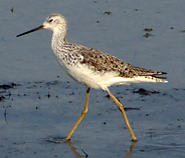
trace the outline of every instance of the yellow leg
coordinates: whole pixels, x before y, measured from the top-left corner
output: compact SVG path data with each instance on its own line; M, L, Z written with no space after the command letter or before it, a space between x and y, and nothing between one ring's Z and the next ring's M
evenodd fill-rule
M84 110L82 112L80 117L74 126L69 134L66 138L66 140L69 140L76 129L80 123L87 113L88 111L88 105L90 90L90 88L88 88L86 92L86 96Z
M127 117L123 106L116 98L108 89L106 91L116 104L121 112L125 121L126 124L128 128L132 138L132 141L137 141L137 139L135 135L134 134L129 122Z

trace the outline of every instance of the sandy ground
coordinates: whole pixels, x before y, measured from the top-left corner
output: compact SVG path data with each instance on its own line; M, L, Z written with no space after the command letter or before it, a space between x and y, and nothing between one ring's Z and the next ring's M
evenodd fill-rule
M82 0L76 1L72 0L56 1L27 1L19 0L15 2L2 1L0 6L1 16L0 55L1 53L0 64L0 128L0 153L2 158L17 157L21 158L30 157L102 157L110 158L115 157L140 157L153 158L160 157L165 158L180 157L184 157L185 153L185 144L183 140L185 136L185 110L184 106L185 102L185 80L185 56L184 49L185 35L183 31L185 27L184 23L185 1L164 1L154 0L150 1L145 0L141 1L88 1ZM68 37L68 41L100 49L134 65L147 68L168 72L169 84L135 84L128 86L114 86L110 88L113 94L125 105L127 114L136 135L139 140L136 144L132 144L130 136L120 112L104 91L91 90L89 108L89 112L72 137L71 142L63 142L81 113L84 103L86 88L70 79L60 67L52 53L50 46L51 32L44 30L19 38L15 38L16 35L23 32L36 27L42 24L47 16L52 13L59 13L64 15L68 20L69 26ZM60 140L62 143L55 143Z

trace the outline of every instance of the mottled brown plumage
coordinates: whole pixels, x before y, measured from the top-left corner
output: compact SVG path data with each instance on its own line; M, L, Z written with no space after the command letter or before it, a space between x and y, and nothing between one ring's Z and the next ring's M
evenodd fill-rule
M113 71L119 73L119 76L122 77L130 78L138 76L149 76L157 78L165 79L167 78L163 77L159 76L167 73L155 71L148 69L137 67L136 67L117 58L108 54L103 52L96 49L91 48L91 49L86 48L82 48L81 50L80 48L79 54L83 56L83 61L80 63L88 65L90 69L91 68L94 71L104 72L104 73Z

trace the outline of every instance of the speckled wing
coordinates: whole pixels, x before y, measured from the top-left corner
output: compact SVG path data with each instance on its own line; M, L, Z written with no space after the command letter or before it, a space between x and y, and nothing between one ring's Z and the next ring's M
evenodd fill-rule
M153 78L166 79L166 77L162 77L161 75L168 74L164 72L160 72L147 69L138 67L136 67L117 58L101 51L94 49L83 48L80 51L80 53L83 57L83 61L82 59L81 64L85 64L88 65L89 68L95 71L106 73L107 72L114 72L118 73L118 76L126 78L129 78L141 76L149 76Z

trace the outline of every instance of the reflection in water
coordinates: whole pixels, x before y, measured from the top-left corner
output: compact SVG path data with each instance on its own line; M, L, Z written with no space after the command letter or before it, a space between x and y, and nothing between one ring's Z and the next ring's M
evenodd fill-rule
M77 149L70 140L64 142L68 143L72 151L76 158L80 158L83 157L87 158L88 156L88 155L83 149L82 152L86 155L83 155L83 156L79 154L76 150ZM133 150L136 143L136 142L133 141L131 145L129 150L128 150L126 155L125 158L132 158Z
M127 151L127 156L126 154L125 158L132 158L133 150L136 143L136 141L134 142L133 140L132 143L130 147L130 150Z
M54 138L47 140L47 142L59 144L65 143L68 144L71 150L76 158L83 158L81 157L86 158L88 157L88 153L86 153L82 148L81 150L83 154L81 154L76 150L79 149L75 147L73 143L74 142L72 142L69 140L65 140L65 138L61 138L57 137L58 138ZM136 143L137 142L132 142L132 143L129 150L128 150L126 155L125 158L132 158L133 150Z
M56 137L54 138L50 138L46 140L46 142L58 144L63 144L64 143L68 144L71 150L75 156L77 158L83 158L81 157L86 158L88 157L88 155L83 149L81 150L84 154L85 155L81 155L78 151L77 153L77 149L74 145L70 140L65 140L65 137Z
M70 140L66 140L66 141L70 147L72 151L76 158L80 158L83 157L87 158L88 156L88 155L83 149L82 152L86 155L83 155L83 156L79 154L76 150L77 149Z

